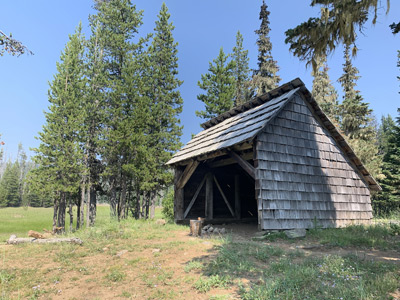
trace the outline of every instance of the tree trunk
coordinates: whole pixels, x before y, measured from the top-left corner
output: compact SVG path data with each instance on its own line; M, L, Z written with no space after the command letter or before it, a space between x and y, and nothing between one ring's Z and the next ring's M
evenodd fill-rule
M77 206L77 216L76 229L77 231L80 227L80 209L81 205L80 201L82 200L78 199Z
M79 209L80 207L80 214L79 223L81 228L85 227L84 226L84 219L85 201L85 179L83 179L82 184L81 191L81 195Z
M148 192L144 192L143 195L142 212L142 216L144 219L148 219L149 215L149 203L150 193Z
M90 226L94 226L96 218L97 199L96 195L96 191L94 187L92 185L90 188L90 200L89 204L90 204L89 216L90 222Z
M66 203L66 194L67 193L63 192L61 193L60 194L60 200L58 212L57 225L56 232L59 233L64 233L65 231L65 221Z
M150 218L154 220L155 214L156 198L157 194L155 191L151 191L153 192L150 192L150 202L151 200L150 207Z
M59 199L58 194L57 192L54 198L53 216L53 228L52 230L55 234L57 231L57 220L59 205Z
M135 219L139 219L141 215L140 210L140 190L138 186L136 188L136 202L135 215Z
M88 180L88 187L86 193L87 194L86 201L86 227L88 228L90 225L90 201L91 196L90 189L91 189L90 182L90 177Z
M127 188L126 181L126 177L123 175L121 178L121 194L120 199L119 216L119 220L121 219L125 219L126 217L126 196Z
M115 218L116 216L117 218L117 195L115 187L115 182L113 178L109 181L111 181L110 194L109 198L110 206L110 216Z
M69 211L68 209L69 217L70 221L69 232L72 232L73 230L73 204L72 199L69 199Z

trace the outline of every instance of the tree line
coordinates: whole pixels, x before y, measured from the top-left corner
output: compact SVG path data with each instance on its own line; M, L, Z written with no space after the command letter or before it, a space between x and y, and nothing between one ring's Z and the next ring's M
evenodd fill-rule
M77 205L77 228L95 224L97 197L105 198L110 203L111 215L119 219L125 219L129 214L137 218L153 218L156 198L172 181L173 175L164 164L180 146L182 130L178 116L182 109L183 100L178 89L182 82L178 78L177 44L173 37L173 27L166 4L162 5L152 34L143 36L139 34L143 14L128 0L98 1L94 3L95 14L89 16L90 36L86 39L82 32L82 24L78 25L74 34L70 35L68 41L57 65L57 72L50 84L48 95L50 106L45 114L46 122L38 137L40 144L35 150L33 160L37 167L30 172L30 179L33 189L52 198L54 207L53 230L64 231L67 209L71 226L74 219L72 206Z
M179 92L177 45L173 38L173 27L166 5L162 5L153 33L142 37L139 33L143 12L137 10L130 0L96 0L94 6L96 14L89 16L91 35L85 39L80 23L70 38L57 64L57 72L50 83L49 94L49 111L45 113L46 123L38 137L40 141L29 172L21 171L22 159L8 164L0 182L0 196L4 178L12 178L18 184L8 185L18 196L10 202L0 201L3 206L37 202L25 200L24 191L49 199L54 207L53 229L64 231L66 211L68 207L71 225L74 217L72 207L77 206L77 227L94 225L96 215L96 204L100 196L110 203L111 215L120 220L132 214L136 219L153 217L156 197L172 183L172 173L163 165L179 147L182 130L178 118L183 102ZM313 83L312 94L333 123L337 126L365 165L384 189L373 197L374 212L386 214L400 209L400 117L395 120L389 115L383 117L379 126L368 104L356 86L360 75L352 60L356 51L356 30L361 30L371 14L376 23L377 1L328 0L311 2L322 7L320 16L309 20L286 32L286 41L294 55L312 66ZM280 82L278 62L273 59L268 6L263 2L259 14L260 28L256 30L258 51L257 66L254 70L249 67L248 51L243 48L243 35L238 31L232 52L227 55L221 47L216 59L209 63L208 73L202 75L198 84L203 92L196 97L205 104L205 109L195 114L207 120L278 86ZM340 44L344 44L343 73L338 80L344 90L341 102L328 74L327 56ZM398 23L391 26L393 33L398 33Z
M358 69L353 65L352 58L357 53L355 29L362 30L372 8L377 8L377 1L353 1L349 0L312 1L312 6L321 5L321 17L313 18L286 32L286 43L290 44L290 51L311 66L313 79L312 95L333 123L337 126L357 155L372 175L378 180L382 187L382 192L373 195L373 206L376 213L385 214L400 210L400 126L400 118L395 122L391 116L383 116L380 126L357 86L357 81L360 77ZM277 87L281 79L277 74L279 66L272 56L272 44L269 37L270 25L268 7L263 0L260 12L260 28L256 30L258 51L258 64L256 69L250 70L248 62L248 51L243 48L243 36L238 32L236 38L236 45L228 56L221 47L218 57L209 64L208 73L202 75L198 85L204 92L196 97L205 104L205 110L195 112L199 116L206 119L214 117L249 100L256 95L261 95ZM343 88L343 99L339 101L337 91L334 87L328 73L327 55L336 49L338 44L344 44L343 65L343 73L337 80ZM397 33L398 24L393 23L390 27L393 33ZM376 10L372 11L374 24L377 17Z
M18 149L17 156L14 161L9 158L4 160L2 148L0 151L0 207L16 207L21 206L44 207L48 207L52 205L51 199L45 195L39 195L35 190L31 188L28 175L31 170L35 168L35 164L30 160L27 159L27 156L21 144L19 144ZM0 146L4 143L0 142Z

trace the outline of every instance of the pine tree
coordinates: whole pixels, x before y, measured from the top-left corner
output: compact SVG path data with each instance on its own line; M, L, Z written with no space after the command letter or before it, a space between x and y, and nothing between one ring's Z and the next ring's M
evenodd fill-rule
M350 54L350 45L346 45L344 51L344 56L345 62L343 65L343 74L338 80L338 82L342 85L344 93L343 99L354 99L358 93L355 89L356 85L356 81L361 77L356 74L360 74L357 68L352 65Z
M314 18L314 17L292 29L285 31L286 36L285 43L290 44L290 51L301 60L311 64L315 71L317 59L323 55L331 54L339 44L348 45L354 45L352 53L353 57L357 52L356 41L358 32L363 32L364 26L368 20L372 20L372 24L376 23L381 1L373 0L364 0L360 1L348 0L313 0L310 6L321 6L321 13L320 17ZM390 0L387 0L387 13L390 7Z
M400 210L400 152L400 129L398 125L396 125L390 114L386 117L382 117L382 120L379 132L380 149L383 154L383 158L382 175L379 179L379 183L383 190L377 195L373 197L372 203L375 212L380 215L387 215L393 212ZM397 122L399 123L399 118Z
M256 90L257 97L277 87L281 79L277 74L279 70L277 63L272 56L272 44L269 36L270 30L269 25L270 23L268 18L270 13L267 9L267 6L264 0L262 4L259 19L261 20L261 24L259 29L254 32L258 35L257 45L258 47L258 69L254 70L254 74L251 83L252 87Z
M34 171L38 185L40 182L51 187L54 192L54 207L53 230L57 232L57 227L64 231L65 225L65 213L68 197L78 190L80 182L80 175L82 172L82 159L83 155L79 143L79 132L83 119L81 108L81 102L85 85L83 78L83 69L84 38L81 32L81 25L80 23L74 35L71 35L65 49L61 54L60 61L57 65L57 73L50 84L49 95L49 101L50 103L49 112L45 113L46 123L43 127L43 131L39 133L40 144L38 148L33 150L37 153L34 160L38 167Z
M143 186L144 191L148 191L148 195L145 199L151 202L150 205L146 202L146 211L145 216L148 217L148 206L152 207L150 216L154 218L155 196L161 188L165 188L172 183L173 178L165 164L180 147L180 141L179 139L182 134L182 127L178 118L178 114L182 112L183 100L178 89L183 82L177 78L178 70L177 44L174 40L172 33L174 29L173 24L169 21L170 17L167 6L163 2L156 24L154 38L148 51L150 62L150 69L151 79L148 83L149 87L148 99L151 99L150 108L150 112L151 118L147 121L148 126L146 135L148 142L148 155L151 155L151 159L147 160L146 167L151 169L148 173L151 177L146 179L146 186Z
M249 89L250 71L249 65L248 50L243 50L243 37L239 30L236 36L236 44L232 51L232 59L234 63L233 74L235 81L234 106L238 106L250 100L251 92Z
M17 161L13 163L10 161L6 164L6 168L0 182L0 207L16 207L21 204L21 200L19 192L19 187L20 183L19 178L19 164Z
M315 71L312 71L312 75L314 78L313 82L312 95L322 109L333 122L337 125L338 119L338 109L337 92L333 86L328 74L329 67L328 69L326 62L326 56L321 56L317 61L317 67Z
M356 87L356 81L360 78L358 69L352 65L350 53L350 46L346 45L344 52L343 74L338 80L342 85L344 94L342 103L339 106L339 118L340 128L347 138L350 145L371 174L375 177L379 177L381 173L381 166L382 160L379 154L378 144L376 142L378 133L375 124L375 119L369 106L368 103L364 103L359 91L355 89Z
M360 139L369 140L375 133L371 122L373 119L371 115L372 111L369 107L368 103L364 103L359 91L355 89L356 85L356 81L361 77L357 75L359 73L358 69L352 65L349 50L350 52L350 46L346 45L344 52L345 63L343 65L343 75L338 80L342 85L344 93L342 104L340 106L340 126L345 135L353 139Z
M127 168L131 163L134 152L131 147L132 135L136 135L131 130L133 120L132 116L134 112L133 100L126 97L135 86L127 83L133 81L129 76L134 57L140 49L142 41L138 43L132 42L138 32L138 28L142 22L142 12L137 10L130 0L111 0L109 1L98 1L96 7L97 13L91 17L91 23L100 28L98 38L103 51L102 56L104 64L104 72L107 84L104 90L106 102L104 110L106 116L103 126L101 152L105 167L104 172L104 180L108 181L107 192L116 204L118 219L126 218L127 206L128 187L132 178ZM91 199L97 195L90 187L92 183L89 183L88 192L88 202L95 202Z
M207 93L201 94L197 96L197 99L201 101L205 104L205 111L196 111L196 115L205 119L210 119L231 109L234 105L233 100L235 92L235 79L233 73L234 64L232 61L228 61L229 55L226 55L221 46L218 57L209 63L208 73L201 75L201 81L197 82L199 87Z

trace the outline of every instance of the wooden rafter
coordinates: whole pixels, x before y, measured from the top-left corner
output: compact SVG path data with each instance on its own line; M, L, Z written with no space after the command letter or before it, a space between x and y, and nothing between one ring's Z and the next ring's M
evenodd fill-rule
M255 178L255 168L249 163L236 153L233 151L229 152L229 154L254 180Z
M184 171L179 179L177 183L177 187L178 189L182 189L186 184L196 169L199 164L200 163L196 160L193 160L187 165Z

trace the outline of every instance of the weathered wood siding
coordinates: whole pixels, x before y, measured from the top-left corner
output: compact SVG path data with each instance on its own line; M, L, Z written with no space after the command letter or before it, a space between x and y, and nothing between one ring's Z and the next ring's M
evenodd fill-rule
M258 165L256 173L256 195L258 199L262 229L277 229L308 228L313 227L316 219L318 225L325 227L333 226L338 227L353 223L368 223L372 217L372 210L370 202L370 193L366 184L343 154L328 131L323 128L316 120L302 98L298 94L279 114L279 115L258 134L256 148L256 161Z

